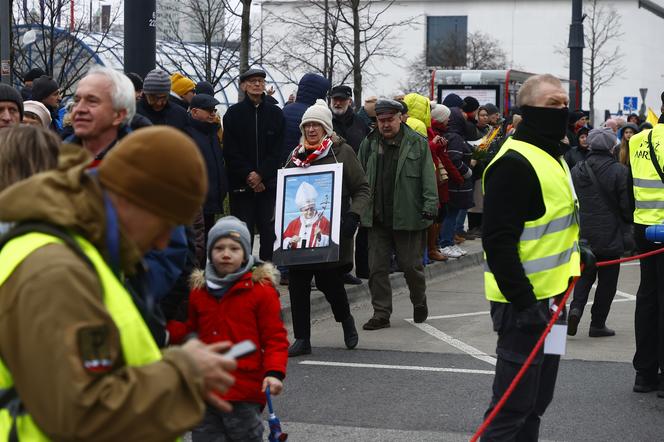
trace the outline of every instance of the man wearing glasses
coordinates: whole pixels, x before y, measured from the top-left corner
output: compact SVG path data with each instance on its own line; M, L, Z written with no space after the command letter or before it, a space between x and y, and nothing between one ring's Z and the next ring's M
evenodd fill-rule
M164 71L158 69L154 69L147 74L144 80L143 87L143 96L137 103L136 112L146 117L155 125L168 125L184 131L187 125L188 118L186 110L179 106L169 103L169 97L171 89L171 81L169 75Z
M389 99L379 99L376 104L377 130L372 131L360 145L359 159L366 173L373 197L361 217L362 226L369 228L369 284L374 314L362 328L366 330L376 330L389 327L392 310L392 292L389 279L390 261L393 250L400 269L404 274L410 293L410 298L414 306L413 317L416 323L423 323L429 314L425 295L426 285L422 262L426 230L431 224L438 207L438 200L433 161L425 138L415 132L401 121L403 108L400 102Z
M284 119L280 108L266 101L265 86L266 73L258 69L249 69L240 75L240 87L244 94L244 99L229 108L223 118L224 135L223 133L224 154L229 180L231 214L245 222L253 234L257 229L260 236L260 246L259 255L261 260L271 260L275 238L273 220L276 192L276 182L277 170L280 166L280 151L283 143Z

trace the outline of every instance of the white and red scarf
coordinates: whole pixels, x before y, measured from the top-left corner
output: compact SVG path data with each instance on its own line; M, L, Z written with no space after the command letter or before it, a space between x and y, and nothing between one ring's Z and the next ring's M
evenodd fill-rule
M292 153L291 160L297 167L308 167L318 159L326 156L334 143L328 135L322 141L320 145L313 147L309 146L309 148L302 143L297 146Z

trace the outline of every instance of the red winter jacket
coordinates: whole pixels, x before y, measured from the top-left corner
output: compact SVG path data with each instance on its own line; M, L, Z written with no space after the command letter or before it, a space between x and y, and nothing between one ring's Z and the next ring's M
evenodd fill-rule
M264 264L243 275L219 300L207 292L203 272L198 270L192 274L192 288L189 299L187 322L169 321L167 327L173 343L180 343L189 333L197 333L200 340L208 344L223 341L239 342L246 339L252 339L258 350L252 354L239 359L237 369L233 374L236 382L225 395L219 395L223 400L259 403L265 405L265 395L261 391L263 379L268 374L283 378L286 372L288 343L287 334L282 321L279 294L274 287L273 275L274 267L270 264Z
M441 162L448 174L448 180L460 185L464 180L457 169L449 158L447 151L447 143L443 135L443 130L436 127L439 123L432 121L434 128L427 128L429 145L436 169ZM439 202L440 200L441 205L449 202L448 184L449 181L438 186ZM441 136L445 141L442 143L434 143L433 140L436 135Z

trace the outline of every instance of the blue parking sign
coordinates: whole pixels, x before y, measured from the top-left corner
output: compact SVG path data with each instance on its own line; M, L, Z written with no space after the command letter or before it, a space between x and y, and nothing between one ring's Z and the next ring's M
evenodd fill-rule
M629 97L625 96L623 102L623 111L628 112L635 112L638 108L638 97Z

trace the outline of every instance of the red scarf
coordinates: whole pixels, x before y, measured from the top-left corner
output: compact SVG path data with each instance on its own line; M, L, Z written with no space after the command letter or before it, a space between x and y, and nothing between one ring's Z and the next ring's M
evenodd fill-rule
M333 144L332 140L328 135L322 140L321 144L313 148L307 148L304 144L299 144L294 150L291 157L291 161L298 167L308 167L318 159L325 156Z

